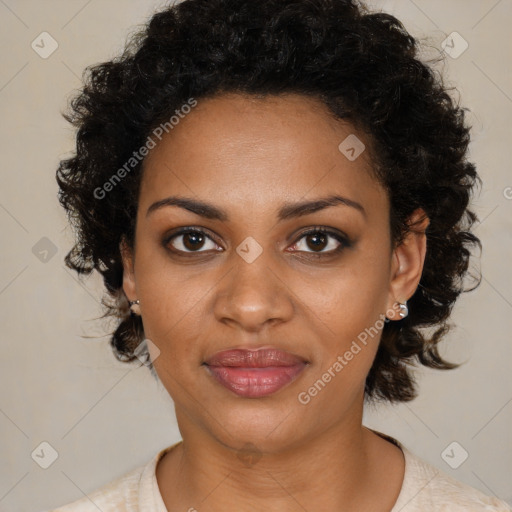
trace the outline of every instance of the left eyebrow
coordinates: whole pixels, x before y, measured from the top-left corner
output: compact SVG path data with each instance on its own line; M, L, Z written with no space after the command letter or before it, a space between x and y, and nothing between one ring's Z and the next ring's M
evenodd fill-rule
M332 195L327 197L318 199L311 201L307 201L296 203L289 203L284 205L279 211L278 216L279 220L285 220L291 218L298 217L316 212L326 208L341 205L351 207L357 210L366 218L366 212L363 206L359 203L351 199L338 195Z
M357 209L366 219L366 212L363 206L359 203L351 199L338 195L332 195L326 197L313 200L294 203L285 203L278 211L278 219L281 221L306 215L331 207L342 205ZM176 206L185 209L205 218L216 220L225 221L229 221L229 216L226 211L210 203L186 197L171 196L153 203L146 212L146 217L151 213L164 207L171 206Z

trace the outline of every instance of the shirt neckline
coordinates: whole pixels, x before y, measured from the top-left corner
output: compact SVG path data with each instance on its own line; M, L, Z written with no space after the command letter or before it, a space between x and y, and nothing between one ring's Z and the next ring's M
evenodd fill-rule
M181 440L161 450L145 467L141 476L139 487L139 504L138 508L140 512L151 510L155 512L168 512L159 489L156 474L156 468L159 461L170 451L183 442ZM406 501L406 489L410 486L410 482L413 459L412 454L396 439L384 433L365 427L366 428L399 448L403 452L405 466L403 479L399 494L390 512L398 512L403 506Z
M384 433L365 427L369 430L398 447L402 452L404 459L404 473L402 482L398 496L390 512L397 512L402 509L405 503L407 502L406 491L411 485L413 458L412 454L396 439Z
M138 499L139 499L138 508L138 512L144 512L149 510L153 512L168 512L160 492L156 475L156 468L158 463L163 457L167 453L183 442L181 440L163 449L159 452L154 457L145 467L140 477Z

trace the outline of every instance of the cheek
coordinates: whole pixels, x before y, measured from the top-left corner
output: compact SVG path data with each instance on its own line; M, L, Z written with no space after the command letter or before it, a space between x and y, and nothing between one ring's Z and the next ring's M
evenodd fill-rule
M165 361L183 360L182 354L186 353L188 358L197 345L197 341L204 326L204 317L201 321L201 306L207 298L209 288L203 279L198 278L197 273L181 272L177 268L171 269L169 265L161 264L153 260L150 264L144 264L144 257L139 260L141 270L137 270L137 290L141 303L141 309L146 337L152 340L166 357Z
M299 391L297 398L300 404L308 406L305 411L313 419L321 410L326 422L333 421L341 414L346 413L346 408L355 402L364 390L366 379L375 358L384 325L385 318L379 307L370 301L376 297L368 299L367 290L360 287L355 293L353 288L338 287L337 290L323 295L324 303L315 312L318 337L314 363L310 368L310 374Z
M385 311L387 302L389 273L385 260L370 256L365 257L355 256L341 268L332 273L331 277L323 282L310 297L309 305L335 336L346 341L355 337L366 328L370 328Z
M194 379L198 372L202 361L200 349L204 342L204 316L200 314L202 294L198 294L196 288L192 286L188 286L174 275L169 275L159 272L154 275L148 273L140 291L140 297L146 297L146 308L141 308L143 318L145 335L158 347L158 357L152 361L160 380L170 395L178 402L186 401L188 394L187 390L194 389L195 384Z
M370 257L359 258L338 272L334 273L332 279L323 282L321 289L310 295L308 306L314 313L313 317L323 350L318 353L318 363L314 377L319 378L326 370L331 373L324 377L333 381L350 381L351 385L359 385L363 383L375 357L384 325L387 296L387 275L385 261ZM330 377L336 373L336 379Z

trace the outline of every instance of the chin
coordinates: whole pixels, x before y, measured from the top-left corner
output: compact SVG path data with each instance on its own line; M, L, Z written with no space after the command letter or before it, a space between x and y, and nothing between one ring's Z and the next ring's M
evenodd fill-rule
M298 428L299 423L302 427L304 422L299 422L296 415L290 414L283 409L268 408L263 411L260 406L256 411L253 407L245 410L238 408L229 408L225 415L222 410L217 409L216 421L210 424L211 432L223 444L235 450L240 450L247 444L252 445L262 452L276 453L301 442L303 438L301 432Z

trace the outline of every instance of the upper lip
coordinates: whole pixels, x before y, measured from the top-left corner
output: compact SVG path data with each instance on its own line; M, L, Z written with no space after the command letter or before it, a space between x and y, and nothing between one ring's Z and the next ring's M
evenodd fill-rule
M286 351L275 348L261 348L256 350L242 349L231 349L218 352L208 359L205 363L210 366L240 367L255 368L293 366L307 362L304 358Z

